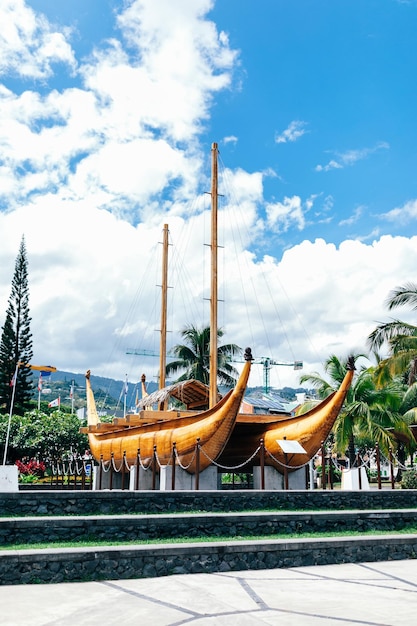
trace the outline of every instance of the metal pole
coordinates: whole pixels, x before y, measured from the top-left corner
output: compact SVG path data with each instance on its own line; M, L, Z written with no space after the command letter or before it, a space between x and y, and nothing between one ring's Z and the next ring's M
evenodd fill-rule
M16 387L17 383L17 376L19 365L19 361L16 365L15 372L13 378L13 386L11 402L9 415L8 422L7 432L5 444L4 454L3 461L3 465L6 465L6 461L10 434L11 424L12 413L14 404L15 392Z
M200 438L197 438L196 447L196 460L195 481L195 490L199 490L199 484L200 464Z
M326 461L325 454L324 441L322 441L321 446L322 467L322 489L325 490L326 488Z
M382 488L381 481L381 477L380 458L380 454L379 445L377 442L375 446L376 454L377 476L378 489L380 490Z
M155 444L154 447L153 451L152 468L152 490L155 490L156 488L156 450L157 448Z
M395 489L394 470L393 459L392 448L389 448L389 454L390 470L391 488L394 489Z
M137 452L136 467L135 486L135 490L138 490L139 488L139 480L140 460L140 449L138 449Z
M260 441L260 460L261 480L261 490L265 490L265 473L264 469L265 461L265 454L264 441L262 438Z
M173 443L172 458L172 467L171 484L171 488L173 492L175 489L175 483L176 475L175 477L176 465L176 442Z

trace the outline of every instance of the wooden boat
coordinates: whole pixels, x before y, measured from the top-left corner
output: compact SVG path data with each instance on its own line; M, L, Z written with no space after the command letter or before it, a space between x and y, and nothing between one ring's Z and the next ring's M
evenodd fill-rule
M298 416L278 415L253 415L239 413L234 429L228 442L219 458L218 463L228 467L234 467L240 465L249 459L250 461L241 471L249 470L260 463L260 453L253 457L262 439L265 450L265 464L274 466L280 473L284 473L284 465L290 472L305 464L312 459L328 436L342 407L353 378L355 368L353 357L347 362L347 372L338 390L307 412ZM306 453L284 453L282 441L298 441Z
M191 473L195 473L196 467L195 449L198 440L203 453L200 457L199 464L200 471L209 466L212 460L216 460L224 448L233 429L247 384L251 367L252 355L249 347L245 352L245 364L235 388L229 392L212 408L205 411L200 411L184 416L177 416L175 411L150 411L152 420L148 423L145 416L139 416L140 422L132 425L128 420L114 420L112 424L100 423L90 382L90 372L86 376L88 427L81 430L88 434L91 453L96 460L102 459L107 461L113 458L115 462L120 463L124 457L129 465L134 464L140 450L140 460L145 464L151 461L155 451L161 465L168 465L172 460L174 442L175 443L178 460ZM155 421L158 414L160 419Z
M253 456L262 438L266 452L265 462L283 472L283 464L295 469L312 458L328 435L340 411L353 377L354 363L349 364L346 376L339 389L309 412L297 417L286 414L246 414L239 411L248 380L252 356L249 348L245 354L246 362L235 388L219 401L217 386L217 332L212 331L210 347L210 387L205 386L198 381L187 381L148 395L142 377L142 410L137 414L114 419L112 424L103 424L99 422L88 374L86 384L87 394L88 427L81 430L88 433L91 452L96 459L121 461L124 455L129 464L135 463L138 451L143 462L148 462L153 458L155 446L160 464L170 464L175 441L179 462L191 473L195 472L195 447L198 438L203 452L200 458L200 471L210 464L210 459L226 467L236 467L251 459L245 466L246 471L260 462L259 455ZM217 330L217 145L213 143L212 200L212 271L210 327ZM161 332L160 381L165 381L166 285L166 261L163 263L163 295ZM289 455L285 453L277 442L284 439L296 441L303 446L305 453ZM187 411L165 411L170 395L184 402ZM164 247L168 249L167 236L167 226L165 226ZM158 404L158 410L148 410L154 403ZM202 407L208 404L206 411Z
M115 418L112 424L100 423L90 382L89 371L86 376L87 408L88 427L80 430L88 434L90 449L94 458L98 460L121 462L124 457L130 465L136 462L138 449L143 463L149 462L153 457L155 450L160 464L167 464L172 460L173 446L175 442L179 462L191 473L195 473L195 450L198 439L203 453L200 457L199 469L202 470L218 458L231 434L246 388L253 358L249 347L245 352L245 364L235 388L218 401L217 386L217 255L218 248L217 239L217 144L212 144L212 177L211 198L212 202L211 255L212 276L211 283L210 329L210 384L208 393L209 407L206 411L196 409L185 415L179 412L165 411L164 401L159 401L159 409L154 411L142 411L137 415L128 415L121 419ZM167 273L166 254L164 254L163 270L160 378L160 382L165 380L166 328L166 303ZM168 229L166 224L164 230L164 250L168 250Z

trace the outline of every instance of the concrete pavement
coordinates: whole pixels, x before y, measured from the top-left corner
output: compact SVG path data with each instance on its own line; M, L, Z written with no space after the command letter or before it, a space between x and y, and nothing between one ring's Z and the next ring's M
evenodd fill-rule
M44 585L0 586L0 625L5 626L66 626L71 623L80 626L106 625L127 626L148 623L157 626L170 626L186 624L201 626L252 626L259 625L300 626L336 625L409 626L415 624L417 617L417 560L330 565L282 569L203 574L179 575L158 578Z

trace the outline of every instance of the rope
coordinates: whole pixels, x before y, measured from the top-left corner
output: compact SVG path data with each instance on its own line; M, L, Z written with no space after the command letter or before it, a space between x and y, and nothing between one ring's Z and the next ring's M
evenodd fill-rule
M180 467L184 470L188 470L194 461L196 457L196 449L190 461L190 463L186 466L182 465L182 464L179 457L177 449L175 447L175 456L179 466Z
M201 451L204 455L212 464L221 469L224 469L229 471L233 471L239 469L240 469L249 463L256 455L259 451L260 449L260 445L253 454L246 460L242 463L238 465L234 466L225 466L218 463L209 457L201 447L200 449Z

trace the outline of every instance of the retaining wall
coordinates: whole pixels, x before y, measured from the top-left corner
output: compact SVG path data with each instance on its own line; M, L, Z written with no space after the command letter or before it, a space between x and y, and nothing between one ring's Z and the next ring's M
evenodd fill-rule
M11 518L0 518L0 546L34 543L46 543L54 541L124 541L204 537L266 536L280 534L294 534L318 532L326 533L339 532L341 528L347 531L363 532L368 531L392 531L410 528L417 528L417 509L335 512L333 511L306 513L227 513L103 516L70 516Z
M196 511L213 512L273 510L291 511L314 510L384 509L417 508L417 490L388 489L378 490L362 491L319 490L311 491L274 491L248 490L219 492L215 491L183 491L179 492L141 491L61 491L29 491L10 493L0 493L0 516L124 514L135 513L162 513Z
M115 547L78 549L0 552L0 583L8 585L30 583L56 583L74 581L107 580L154 577L176 574L221 572L307 566L351 562L368 562L415 558L417 554L417 535L374 538L306 540L279 540L200 544L179 544L175 546L137 546L129 549Z

